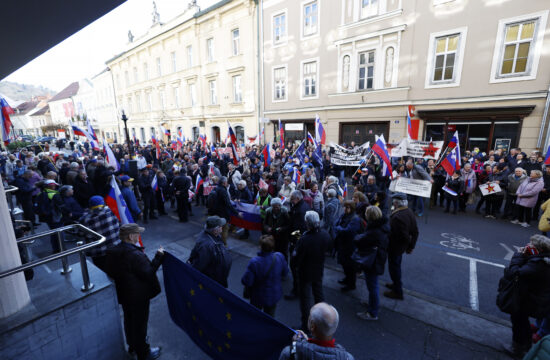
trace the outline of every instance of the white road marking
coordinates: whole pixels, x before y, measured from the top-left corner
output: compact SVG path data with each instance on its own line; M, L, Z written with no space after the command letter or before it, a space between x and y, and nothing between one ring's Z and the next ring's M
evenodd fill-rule
M464 250L469 249L473 250L480 251L479 242L474 241L463 236L459 234L451 233L441 233L442 238L450 239L439 242L441 245L447 247L459 250Z
M459 258L468 260L470 268L470 281L469 285L470 301L470 305L473 310L479 311L478 283L477 276L477 262L481 263L494 266L501 268L505 267L504 265L474 258L452 253L448 252L447 251L447 255Z
M509 247L505 244L504 243L500 243L500 244L507 252L506 257L505 255L504 260L508 261L511 260L512 257L514 253L514 251ZM513 246L518 252L521 247L519 246L515 246L515 245Z
M52 271L45 263L43 266L49 275L50 273L51 275Z

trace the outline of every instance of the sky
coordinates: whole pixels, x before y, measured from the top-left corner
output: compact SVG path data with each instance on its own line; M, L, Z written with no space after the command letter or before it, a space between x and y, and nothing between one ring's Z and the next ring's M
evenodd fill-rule
M130 29L136 39L145 34L152 24L153 1L149 0L129 0L117 8L89 25L25 65L2 80L35 85L41 85L56 91L60 91L71 83L86 78L90 78L99 73L106 68L105 62L116 55L122 52L128 42L128 33ZM183 12L187 7L189 0L155 0L162 24L167 22ZM217 0L197 0L198 5L203 9L217 2Z

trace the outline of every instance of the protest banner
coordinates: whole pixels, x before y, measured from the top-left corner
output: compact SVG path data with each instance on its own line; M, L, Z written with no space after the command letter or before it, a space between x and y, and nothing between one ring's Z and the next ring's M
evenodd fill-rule
M365 159L369 151L369 142L368 142L360 146L352 149L348 149L336 144L332 143L330 145L330 149L331 163L341 166L351 166L358 167Z
M488 194L493 194L497 193L501 191L499 184L493 182L489 182L484 184L479 185L479 188L483 196L490 195Z
M203 189L203 195L205 196L209 195L211 191L216 187L214 186L204 186Z
M432 185L430 181L424 180L420 180L402 177L399 177L391 183L390 190L397 192L401 192L406 194L418 196L423 197L430 198L431 194L431 189Z
M409 156L415 158L420 158L437 160L439 158L444 142L442 141L427 141L415 140L404 138L400 143L391 150L391 157L398 157Z

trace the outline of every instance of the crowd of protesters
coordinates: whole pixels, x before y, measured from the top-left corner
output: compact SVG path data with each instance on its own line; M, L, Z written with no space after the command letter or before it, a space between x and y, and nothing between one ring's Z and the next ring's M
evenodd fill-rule
M325 256L335 256L345 275L340 281L342 293L356 289L357 274L363 272L369 294L366 310L357 314L363 320L378 320L379 302L378 276L384 273L386 259L392 283L385 284L388 289L383 295L393 299L403 300L401 276L402 255L413 251L418 237L415 215L424 216L425 198L390 192L391 177L384 175L381 159L373 155L356 173L332 163L327 147L321 159L315 152L315 146L309 145L301 156L296 156L297 144L281 148L273 146L274 153L268 161L259 146L247 146L239 149L240 160L236 161L235 153L230 147L198 141L176 146L136 143L111 146L119 166L115 167L105 158L103 153L86 142L81 144L69 143L70 148L51 153L35 147L0 153L0 168L4 184L17 186L16 198L24 213L24 218L36 225L42 221L51 229L78 222L106 236L106 243L88 254L99 268L109 273L109 251L115 248L124 251L119 233L120 223L103 201L111 189L111 178L115 178L134 221L145 224L169 213L167 207L176 210L180 222L187 222L194 206L205 206L209 217L189 260L192 265L226 287L231 262L226 259L213 263L212 253L224 249L230 232L234 230L242 240L250 237L249 229L238 229L231 224L232 218L243 216L234 204L245 203L259 205L262 222L261 251L249 264L241 280L252 304L273 316L278 301L283 297L281 279L290 271L293 281L292 291L284 298L300 300L301 324L295 327L308 331L311 306L323 302L323 273ZM450 175L432 159L392 158L393 178L404 177L429 181L433 184L428 207L445 206L445 212L466 212L467 205L475 205L476 214L483 210L486 218L495 219L497 215L528 228L532 219L538 219L540 210L550 211L547 201L550 197L550 167L545 166L541 154L533 152L529 157L519 149L511 149L509 154L494 150L488 154L467 151L461 161L462 167ZM489 182L498 184L501 190L486 196L481 195L478 186ZM141 232L144 228L126 229L125 242L135 245L138 237L128 235ZM550 223L541 219L541 232L550 231ZM60 251L58 240L52 237L52 251ZM161 261L157 257L150 269L157 269ZM347 194L346 176L354 189ZM142 345L140 354L152 352Z

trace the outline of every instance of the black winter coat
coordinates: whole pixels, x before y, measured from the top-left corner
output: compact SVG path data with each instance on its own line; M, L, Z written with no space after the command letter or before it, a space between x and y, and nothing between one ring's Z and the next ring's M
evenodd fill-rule
M229 195L227 191L227 188L219 184L215 189L216 195L216 205L214 211L214 215L224 218L228 222L230 221L231 215L237 215L237 212L233 206L230 201Z
M157 253L151 262L140 247L128 243L122 242L117 245L107 250L107 260L106 264L107 274L115 280L116 289L119 303L123 305L142 304L153 298L160 293L161 289L156 273L162 262L162 254Z
M321 281L323 276L326 246L330 240L330 235L324 230L316 229L307 231L303 234L297 242L296 248L293 253L294 263L296 264L297 272L300 281L307 282L312 282Z
M375 262L370 269L365 269L366 272L378 275L382 275L384 273L384 269L387 257L387 251L389 243L390 226L388 218L384 217L381 219L367 223L366 231L354 238L358 252L366 252L375 247L377 248L377 254Z
M394 254L401 254L407 251L411 251L414 249L419 233L414 213L409 208L403 207L405 208L399 208L393 211L390 218L390 234L388 252Z
M550 253L527 256L520 253L516 253L511 260L509 268L510 273L519 275L521 309L527 313L527 315L537 318L547 317L550 312Z
M79 177L75 178L74 191L74 196L77 201L82 208L87 208L89 199L97 193L94 186L89 179L85 182Z
M305 221L305 213L310 210L311 210L308 204L304 200L300 200L297 204L291 204L290 215L291 222L290 231L292 232L298 230L303 234L307 229Z

